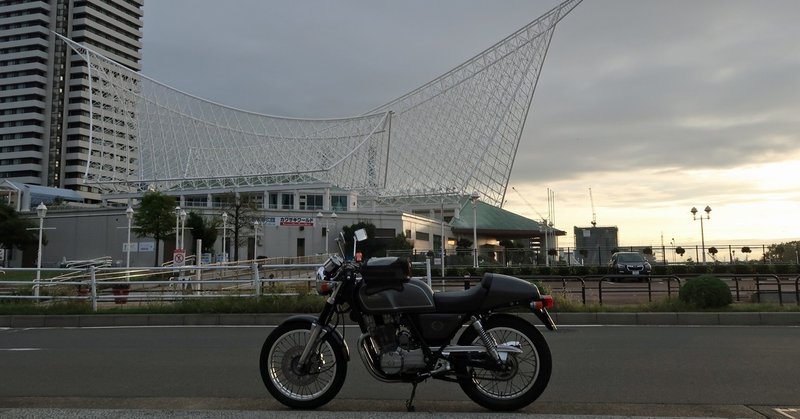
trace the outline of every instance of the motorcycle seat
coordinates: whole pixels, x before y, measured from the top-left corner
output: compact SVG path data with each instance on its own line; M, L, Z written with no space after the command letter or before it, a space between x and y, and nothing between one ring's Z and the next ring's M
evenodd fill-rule
M470 312L481 306L487 294L492 282L492 273L486 273L479 285L466 290L442 292L433 293L433 296L436 312L441 313L461 313Z

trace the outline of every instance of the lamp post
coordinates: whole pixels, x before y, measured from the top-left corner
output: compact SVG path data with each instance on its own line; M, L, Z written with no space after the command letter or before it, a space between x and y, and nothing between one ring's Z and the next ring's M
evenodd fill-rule
M180 206L176 206L174 211L175 211L176 222L175 235L175 248L178 249L180 248L180 235L179 231L180 227L180 214L181 210Z
M254 255L253 259L257 261L257 257L258 237L258 231L259 225L260 225L258 220L253 221L254 235Z
M701 213L699 218L701 227L701 244L703 256L703 263L706 263L705 249L704 238L704 232L703 219L710 219L710 214L711 210L710 206L706 206L703 212L706 212L706 216L704 218ZM692 207L690 211L693 215L693 220L698 220L696 215L698 211L696 207Z
M185 221L187 217L187 212L186 214L185 210L181 210L180 213L180 248L184 250L185 226Z
M223 226L223 235L222 246L223 258L223 262L227 262L227 249L226 244L227 222L228 216L227 212L223 212L222 214Z
M40 203L36 209L39 220L38 248L37 265L37 271L35 284L34 289L34 296L39 298L39 285L41 278L42 250L43 224L44 219L46 215L47 208L44 203Z
M126 269L126 281L129 281L130 271L130 264L131 242L131 225L134 213L134 211L130 205L126 208L127 228L127 236Z
M477 202L480 197L479 192L475 191L471 194L470 199L473 210L473 267L478 268L477 229Z
M324 216L320 210L316 215L320 219L324 218L325 220L325 253L328 254L329 250L329 220L325 217ZM338 216L335 212L331 212L330 218L334 220L334 224L335 226L335 221Z

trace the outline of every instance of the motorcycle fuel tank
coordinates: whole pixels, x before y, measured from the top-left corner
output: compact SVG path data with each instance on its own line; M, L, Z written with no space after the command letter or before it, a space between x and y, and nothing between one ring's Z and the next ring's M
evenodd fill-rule
M396 312L414 312L421 313L434 312L435 308L433 298L433 293L426 283L418 279L411 278L408 282L402 283L401 289L389 289L374 293L368 293L365 286L360 287L358 294L358 300L361 305L366 311L373 312L395 313Z

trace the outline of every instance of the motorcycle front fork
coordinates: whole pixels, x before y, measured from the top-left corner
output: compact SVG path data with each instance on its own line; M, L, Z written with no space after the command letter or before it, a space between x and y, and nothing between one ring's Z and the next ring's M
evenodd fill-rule
M332 314L334 315L334 304L326 304L317 321L312 324L310 336L298 361L298 365L302 370L306 367L311 356L315 351L325 333L325 326L330 322Z

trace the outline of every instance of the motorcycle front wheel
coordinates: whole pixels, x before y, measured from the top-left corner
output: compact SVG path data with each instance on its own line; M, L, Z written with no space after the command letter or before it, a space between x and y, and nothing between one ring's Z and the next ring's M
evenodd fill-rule
M467 396L476 403L488 409L504 411L515 410L525 407L537 399L543 392L548 384L552 369L552 359L549 347L541 333L530 323L518 317L509 315L496 315L483 322L484 330L492 336L496 343L516 346L522 349L523 353L510 353L503 368L486 369L469 366L459 366L459 384ZM467 328L459 340L459 345L484 345L474 328Z
M340 390L345 380L347 369L344 347L330 334L325 334L309 358L308 366L300 367L298 361L309 339L311 323L293 323L280 325L268 336L263 345L260 357L260 370L263 382L272 396L287 407L299 409L312 409L323 405L332 399Z

